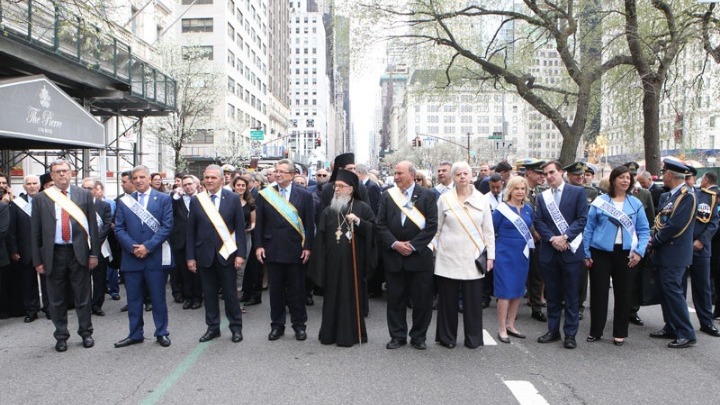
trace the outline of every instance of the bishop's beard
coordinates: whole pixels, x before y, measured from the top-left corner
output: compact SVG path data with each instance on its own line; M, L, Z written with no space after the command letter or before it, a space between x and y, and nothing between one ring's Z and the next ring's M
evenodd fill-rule
M335 212L342 212L346 211L349 204L351 200L351 195L334 195L330 205L330 209Z

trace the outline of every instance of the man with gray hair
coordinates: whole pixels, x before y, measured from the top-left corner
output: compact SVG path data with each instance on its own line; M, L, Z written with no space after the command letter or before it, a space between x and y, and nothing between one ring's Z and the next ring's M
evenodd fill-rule
M450 175L450 170L452 166L452 162L446 161L441 161L438 165L437 173L438 183L434 188L438 198L443 194L450 191L454 188L454 183L452 178Z
M379 206L379 203L382 191L377 183L371 180L368 175L369 171L367 165L363 164L357 164L355 167L355 172L358 177L360 185L361 183L366 188L370 206L374 214L377 214Z

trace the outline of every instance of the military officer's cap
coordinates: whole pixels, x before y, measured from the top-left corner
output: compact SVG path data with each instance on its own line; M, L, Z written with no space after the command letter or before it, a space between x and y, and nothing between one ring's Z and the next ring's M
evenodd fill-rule
M222 171L225 172L230 172L230 173L235 171L236 170L235 167L229 164L224 164L222 167Z
M630 172L634 175L637 174L638 171L640 166L639 165L637 162L631 161L633 162L628 162L622 165L628 168Z
M664 158L663 161L663 170L668 170L679 173L687 175L692 173L686 164L679 160L674 158Z
M697 176L697 170L695 167L688 164L686 164L687 167L689 171L690 172L686 175L689 176Z
M546 162L543 160L536 159L532 158L527 158L522 161L521 162L521 169L523 168L527 171L529 170L534 172L543 173L543 171L542 167Z
M570 174L583 174L586 170L586 164L582 162L576 162L563 168L564 171Z
M590 163L586 163L586 167L585 172L589 172L593 174L593 175L597 173L597 167L594 165Z

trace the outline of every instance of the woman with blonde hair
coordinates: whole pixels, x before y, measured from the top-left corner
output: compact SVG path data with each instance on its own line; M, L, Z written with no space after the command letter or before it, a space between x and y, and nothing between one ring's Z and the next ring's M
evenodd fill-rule
M529 268L529 250L535 247L530 229L532 222L533 211L528 202L528 184L524 177L517 176L511 178L506 185L503 200L496 208L493 214L493 225L495 230L497 259L495 263L494 278L494 291L497 298L498 330L498 339L504 343L510 343L509 335L523 340L526 336L517 330L514 323L516 318L520 302L524 294Z
M465 162L457 162L452 165L450 174L456 186L453 190L445 193L438 200L438 231L435 239L437 248L435 270L439 295L436 336L436 343L451 349L456 346L459 307L458 294L462 292L464 307L463 317L464 325L464 346L473 349L483 345L482 307L482 284L485 271L492 271L495 255L494 234L490 208L487 198L474 188L471 180L472 174L470 166ZM485 269L480 270L476 264L476 259L484 257L486 261Z

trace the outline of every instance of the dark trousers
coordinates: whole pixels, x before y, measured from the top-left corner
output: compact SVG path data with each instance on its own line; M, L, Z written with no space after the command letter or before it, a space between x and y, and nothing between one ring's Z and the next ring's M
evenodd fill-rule
M585 302L587 298L589 277L589 272L587 267L582 262L582 271L580 276L579 285L579 308L585 309Z
M614 301L613 338L624 338L628 336L628 329L632 284L632 280L637 270L628 268L628 260L629 250L623 250L621 245L615 245L614 252L609 252L591 248L591 253L593 260L593 265L590 271L590 336L601 337L607 321L609 284L611 277Z
M91 306L93 310L100 310L104 304L107 278L107 274L108 260L103 257L98 257L98 266L92 270L92 280L93 284L92 289L92 297Z
M260 301L262 294L263 265L258 261L255 254L255 250L253 245L246 265L242 288L243 290L243 296L247 298L256 298Z
M107 275L107 280L108 290L110 294L119 294L119 273L118 269L108 266L106 271Z
M543 282L540 270L539 255L537 249L530 249L529 268L528 276L526 284L528 301L531 307L533 312L538 312L542 310L542 304Z
M267 262L269 282L270 303L271 311L271 327L283 329L286 321L286 315L285 306L289 308L292 326L294 330L306 330L307 314L305 304L305 275L304 266L299 263L292 264L282 263L273 263Z
M693 256L693 260L691 265L685 273L682 281L682 285L684 296L687 297L687 282L688 276L690 276L693 302L700 325L704 327L713 325L711 288L710 281L710 257Z
M184 297L183 291L184 291L183 279L182 274L183 274L182 263L184 263L185 270L187 266L186 260L184 260L185 256L179 256L179 250L174 251L176 260L175 261L175 266L169 269L169 280L171 289L171 293L173 298L182 296ZM184 255L184 250L182 252Z
M387 294L387 319L390 337L405 340L409 334L412 341L419 342L425 342L427 331L431 321L433 309L433 273L429 271L385 271ZM407 308L408 298L413 301L412 318L412 327L408 334L407 316Z
M23 296L23 301L26 315L37 314L40 309L40 301L38 279L38 274L31 264L19 264L18 262L16 269L21 273L21 285Z
M548 331L554 334L559 334L560 322L561 315L563 311L563 302L565 316L563 329L566 337L574 337L577 333L579 321L578 317L580 281L583 266L583 262L575 262L567 263L558 258L548 263L541 263L541 269L542 275L545 285L545 293L547 305Z
M482 289L483 279L467 280L458 280L438 276L435 278L438 291L437 323L435 340L447 344L455 344L457 339L458 317L459 308L458 301L459 292L462 291L464 309L463 313L464 341L465 346L473 348L483 345L482 306Z
M202 286L204 295L205 317L206 323L208 327L208 331L219 331L220 327L220 315L218 291L221 287L225 308L225 313L229 323L229 329L233 332L242 332L242 318L241 311L236 289L236 271L233 266L234 262L230 261L229 265L222 265L216 256L210 267L202 267L198 269L202 282Z
M716 233L711 242L711 258L710 263L711 275L714 280L714 302L715 304L714 315L720 314L720 233Z
M201 276L199 273L190 271L187 266L186 255L186 249L180 249L175 251L176 265L175 267L176 275L182 278L181 287L182 285L181 293L185 301L196 302L201 302L203 298L203 290Z
M55 245L52 270L47 276L47 284L50 316L55 327L54 337L58 340L67 340L70 336L67 326L67 290L69 285L73 292L76 313L78 318L78 334L82 337L92 336L93 330L91 319L91 308L90 304L91 284L90 272L86 266L81 266L75 257L72 245Z
M165 336L169 334L168 329L168 313L166 299L166 287L168 276L168 269L158 268L160 269L144 269L140 271L123 272L125 282L128 305L129 329L129 338L135 340L140 340L144 339L143 303L146 289L149 291L152 304L152 312L155 328L154 336Z
M645 271L646 261L647 259L643 258L634 269L630 274L631 278L631 286L629 310L629 317L636 316L639 310L641 302L643 275Z
M664 319L666 323L665 327L665 331L675 334L677 338L695 339L696 337L694 329L689 317L688 307L683 292L682 285L682 281L685 271L685 267L669 266L664 266L658 263L657 268L661 292L661 306Z
M47 288L47 274L40 274L39 278L40 280L40 284L41 298L42 308L44 312L49 313L49 307L50 307Z
M484 281L482 287L482 302L489 304L494 294L494 272L488 272L485 274Z

